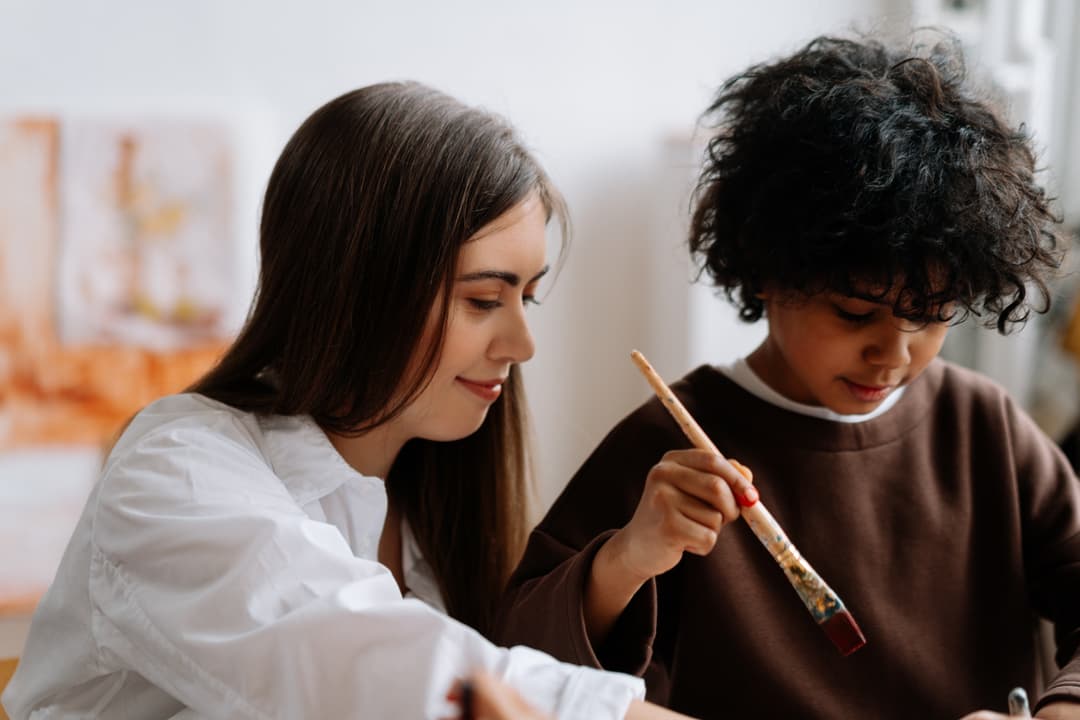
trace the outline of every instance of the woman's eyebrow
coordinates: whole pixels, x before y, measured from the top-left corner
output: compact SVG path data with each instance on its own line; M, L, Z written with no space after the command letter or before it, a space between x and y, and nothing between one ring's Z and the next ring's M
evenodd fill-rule
M483 270L462 275L457 278L457 282L469 282L494 279L503 281L512 287L520 285L521 279L518 274L506 271L492 270ZM530 284L542 278L549 270L549 266L545 266L542 270L532 277L528 282Z

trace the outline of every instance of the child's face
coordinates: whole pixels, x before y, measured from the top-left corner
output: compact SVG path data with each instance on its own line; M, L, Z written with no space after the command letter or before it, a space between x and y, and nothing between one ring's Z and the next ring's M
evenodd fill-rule
M767 339L749 359L751 366L768 385L790 399L808 405L823 406L842 414L860 414L872 411L899 387L912 382L939 352L949 327L941 321L922 324L898 318L892 312L895 292L877 301L831 293L820 293L802 299L766 294L765 299L769 331Z
M460 439L476 431L482 423L490 406L498 397L513 364L525 362L533 356L534 345L525 313L545 272L547 210L539 198L534 194L482 229L465 244L459 254L457 274L450 300L449 318L441 354L430 383L401 415L408 436L441 441ZM437 307L429 319L428 337L433 335L438 313Z

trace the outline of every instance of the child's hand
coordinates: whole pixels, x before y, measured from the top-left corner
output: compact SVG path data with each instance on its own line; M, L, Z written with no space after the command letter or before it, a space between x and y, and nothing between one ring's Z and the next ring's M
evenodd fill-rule
M705 555L711 551L723 526L738 519L740 512L736 497L753 491L748 479L738 472L731 463L707 451L696 449L669 451L648 475L642 495L632 518L608 543L615 558L631 577L642 582L669 570L679 562L684 552Z
M747 472L743 475L729 462L710 452L698 449L670 451L649 471L641 498L630 521L601 546L593 560L583 599L583 609L587 635L595 647L605 640L615 622L644 583L675 566L686 551L705 556L713 548L722 526L737 519L741 513L735 497L757 497Z

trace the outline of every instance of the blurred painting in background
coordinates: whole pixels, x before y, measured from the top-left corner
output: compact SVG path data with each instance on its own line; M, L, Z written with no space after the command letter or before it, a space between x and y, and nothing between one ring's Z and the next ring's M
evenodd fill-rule
M28 612L52 578L63 549L99 469L105 449L130 415L160 395L181 390L213 364L231 338L225 323L236 282L233 205L235 162L228 126L208 120L120 119L113 117L0 117L0 614Z

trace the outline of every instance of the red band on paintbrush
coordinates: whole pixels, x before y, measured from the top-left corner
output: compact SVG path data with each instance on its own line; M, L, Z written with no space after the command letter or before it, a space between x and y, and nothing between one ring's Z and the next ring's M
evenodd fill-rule
M749 508L759 501L758 490L751 484L743 494L736 496L737 503L742 507ZM728 462L741 474L746 478L749 483L753 483L753 475L749 468L732 458L728 458Z

